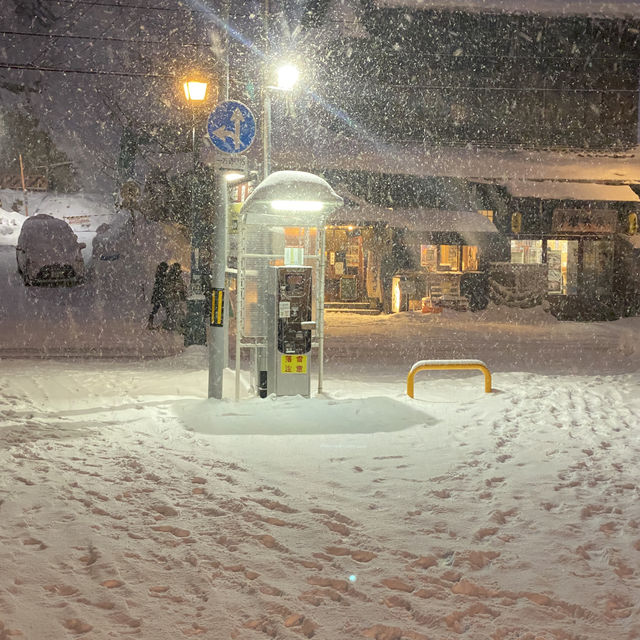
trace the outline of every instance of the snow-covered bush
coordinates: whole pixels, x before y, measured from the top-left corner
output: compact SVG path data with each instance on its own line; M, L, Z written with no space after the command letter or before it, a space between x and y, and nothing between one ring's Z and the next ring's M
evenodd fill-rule
M489 296L492 302L498 305L521 308L530 308L542 304L546 296L547 288L547 265L531 264L492 263L489 273Z

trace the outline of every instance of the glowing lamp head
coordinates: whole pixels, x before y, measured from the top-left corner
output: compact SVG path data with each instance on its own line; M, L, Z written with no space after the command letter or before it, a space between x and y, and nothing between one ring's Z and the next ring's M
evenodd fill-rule
M277 68L276 72L277 82L277 88L281 90L288 91L292 90L299 78L300 73L297 67L292 64L284 64Z
M207 83L199 81L185 81L183 85L185 96L188 101L202 101L205 99L207 87Z

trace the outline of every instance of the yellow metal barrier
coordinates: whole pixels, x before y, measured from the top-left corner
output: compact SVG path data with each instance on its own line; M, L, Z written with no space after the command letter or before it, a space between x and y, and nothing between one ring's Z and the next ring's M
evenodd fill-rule
M417 372L424 370L459 370L464 369L479 370L483 372L485 381L485 392L489 394L492 390L491 374L485 363L479 360L423 360L415 363L412 367L408 375L407 382L407 393L412 399L414 396L414 379Z

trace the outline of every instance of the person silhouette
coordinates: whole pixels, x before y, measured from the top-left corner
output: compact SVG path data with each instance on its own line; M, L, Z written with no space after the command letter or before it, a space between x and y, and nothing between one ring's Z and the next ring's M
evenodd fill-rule
M182 272L180 263L177 262L170 265L166 275L165 295L166 317L162 327L168 330L182 331L184 327L184 321L186 314L186 288Z
M154 329L154 319L159 310L164 306L166 310L166 294L167 274L169 267L168 263L164 261L157 266L156 270L154 283L151 297L152 309L148 319L147 327L150 331Z

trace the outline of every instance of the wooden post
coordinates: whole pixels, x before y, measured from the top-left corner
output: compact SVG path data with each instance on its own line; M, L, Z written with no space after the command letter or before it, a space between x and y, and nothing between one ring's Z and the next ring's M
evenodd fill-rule
M19 158L21 177L22 186L24 198L25 210L25 215L27 216L29 215L28 210L28 201L24 175L24 170L22 156L23 155L19 154Z

